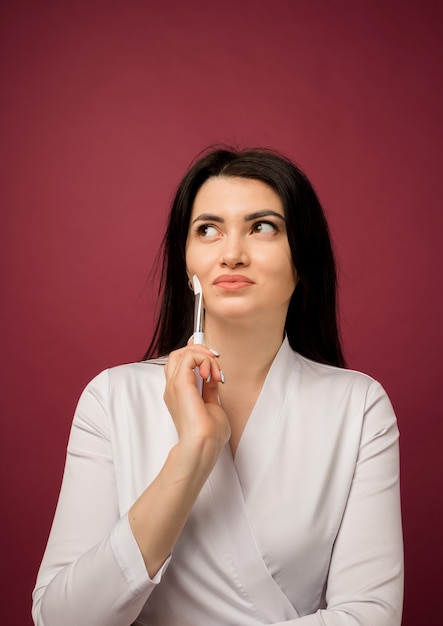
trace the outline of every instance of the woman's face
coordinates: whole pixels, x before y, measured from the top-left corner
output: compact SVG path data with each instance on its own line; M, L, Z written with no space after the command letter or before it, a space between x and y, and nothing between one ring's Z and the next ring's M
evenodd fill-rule
M280 198L272 188L261 181L245 178L220 176L208 179L197 192L191 215L186 247L187 272L190 278L196 273L202 286L207 322L211 317L223 320L234 319L284 325L288 306L297 281L297 274L293 263L287 237L284 210Z

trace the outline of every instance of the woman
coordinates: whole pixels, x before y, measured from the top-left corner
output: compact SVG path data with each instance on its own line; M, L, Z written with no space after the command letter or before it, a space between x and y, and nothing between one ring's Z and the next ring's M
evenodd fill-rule
M74 418L59 503L34 593L33 617L38 626L124 626L133 624L155 626L253 626L263 624L400 626L402 598L402 544L399 496L398 433L392 406L380 385L365 375L345 369L336 321L336 275L328 230L320 204L307 178L288 159L267 150L216 149L202 156L186 174L176 193L164 242L163 299L156 330L144 362L121 366L100 374L83 392ZM205 309L205 346L187 342L192 330L194 295L189 287L195 274L201 283ZM195 369L204 380L202 397L197 386Z

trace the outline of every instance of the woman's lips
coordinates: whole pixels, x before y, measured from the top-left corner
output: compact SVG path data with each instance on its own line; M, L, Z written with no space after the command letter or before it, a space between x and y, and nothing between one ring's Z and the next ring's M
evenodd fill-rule
M217 286L224 289L231 290L242 289L250 286L254 284L252 280L245 276L236 274L237 275L222 275L218 277L214 280L213 285Z

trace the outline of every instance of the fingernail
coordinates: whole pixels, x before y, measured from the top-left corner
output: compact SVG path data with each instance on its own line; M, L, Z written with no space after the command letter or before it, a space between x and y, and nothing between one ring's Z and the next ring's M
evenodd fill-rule
M219 357L220 355L220 353L216 350L212 348L209 348L210 351L214 356Z
M210 373L208 377L207 377L205 382L208 383L211 381L211 376Z
M226 381L224 372L221 370L220 369L220 373L221 381L224 385Z

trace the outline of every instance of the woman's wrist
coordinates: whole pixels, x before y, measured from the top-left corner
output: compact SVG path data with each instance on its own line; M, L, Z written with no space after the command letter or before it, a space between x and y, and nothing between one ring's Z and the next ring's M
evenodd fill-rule
M224 445L220 438L203 437L195 437L184 440L180 440L171 450L169 455L170 459L177 468L179 476L178 480L185 480L190 478L194 481L200 482L200 480L204 482L212 470Z

